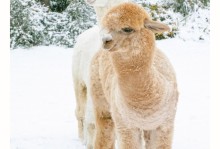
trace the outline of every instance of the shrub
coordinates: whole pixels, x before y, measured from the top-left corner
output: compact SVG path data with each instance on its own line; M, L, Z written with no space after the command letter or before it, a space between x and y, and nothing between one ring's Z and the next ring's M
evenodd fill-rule
M29 47L39 45L43 43L44 39L44 34L45 26L43 23L44 15L49 10L45 7L41 6L41 4L36 2L33 0L11 0L10 15L10 37L11 39L10 44L11 48L15 48L20 46L23 47Z
M142 5L149 13L152 17L153 20L159 21L163 22L172 27L170 32L166 32L161 34L156 34L156 39L158 40L170 38L174 38L176 35L178 31L178 19L180 15L181 14L176 13L175 15L172 8L171 10L168 6L167 2L155 3L148 2L144 0L137 0L136 2Z
M66 10L61 13L55 12L51 12L48 8L43 6L38 2L34 0L11 0L10 16L10 36L11 38L10 45L12 49L19 47L26 48L39 45L53 45L69 47L73 47L76 37L85 30L93 26L96 22L94 10L90 7L82 0L76 0L69 5Z

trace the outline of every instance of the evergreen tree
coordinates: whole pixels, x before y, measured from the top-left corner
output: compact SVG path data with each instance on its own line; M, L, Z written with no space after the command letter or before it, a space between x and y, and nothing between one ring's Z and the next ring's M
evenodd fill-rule
M33 46L44 45L53 45L69 47L73 47L76 37L81 33L96 24L96 19L94 10L82 0L11 0L10 15L10 38L11 36L10 44L11 48L23 47L28 48ZM154 20L162 21L172 26L172 31L168 33L158 34L156 36L157 39L163 39L175 37L176 34L178 34L178 25L180 22L184 26L183 20L190 20L201 21L198 23L192 25L192 28L196 29L198 34L199 33L209 34L209 27L202 25L208 23L210 18L204 18L208 21L197 18L199 17L198 10L202 10L199 8L208 8L205 6L209 6L209 0L162 0L157 3L152 4L152 1L140 0L133 0L137 3L142 4L143 7L150 12L153 19ZM46 7L40 3L44 1L50 1L49 7ZM201 35L201 39L203 39L204 35ZM189 24L184 21L185 25ZM197 15L191 16L196 13ZM184 15L185 17L181 16Z
M11 40L10 42L11 48L15 48L19 46L25 47L29 47L39 45L43 43L44 39L44 35L43 33L45 29L45 27L43 23L44 14L48 11L46 7L42 7L42 5L38 3L33 0L11 0L10 15L10 36Z
M68 0L50 0L50 7L51 11L57 12L61 12L65 10L70 3L70 1Z
M39 2L40 2L47 7L51 6L50 5L50 0L35 0Z
M50 11L48 7L45 7L38 2L34 0L11 0L10 16L10 34L11 40L10 44L11 48L24 47L28 48L29 47L40 45L55 45L60 46L73 47L76 37L85 30L93 26L96 22L94 10L89 6L82 0L76 0L69 5L62 13L54 12Z
M181 13L185 16L186 16L193 12L194 10L195 12L198 7L200 8L203 7L208 6L208 5L210 1L211 0L175 0L175 2L173 4L174 9L176 12L180 12Z

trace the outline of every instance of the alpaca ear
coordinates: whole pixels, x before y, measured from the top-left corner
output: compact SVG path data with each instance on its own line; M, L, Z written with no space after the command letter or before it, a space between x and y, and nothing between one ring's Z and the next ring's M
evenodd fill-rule
M170 31L170 29L168 25L155 21L147 20L145 20L144 25L144 27L150 30L155 33L162 33L166 31Z

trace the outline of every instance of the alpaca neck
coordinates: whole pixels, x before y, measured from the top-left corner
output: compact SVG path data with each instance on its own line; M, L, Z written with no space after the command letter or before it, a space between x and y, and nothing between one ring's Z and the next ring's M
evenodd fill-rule
M149 50L151 51L145 51L140 53L136 55L131 55L129 59L124 60L121 56L121 54L117 53L116 55L112 56L112 61L115 73L116 73L118 86L122 97L125 102L130 105L134 107L134 108L139 105L142 104L142 108L145 108L153 102L154 104L158 104L159 103L161 98L159 98L160 94L158 94L158 92L163 93L163 89L162 85L163 81L158 75L155 71L153 66L154 50ZM156 93L154 92L157 91Z
M131 57L129 60L123 61L123 58L121 58L115 59L115 62L113 62L114 68L115 73L116 71L117 80L118 78L118 83L119 87L123 94L123 95L128 96L125 94L136 94L139 92L145 92L146 89L152 84L154 84L150 81L152 81L153 72L152 67L152 59L150 59L144 56L134 56L136 57Z

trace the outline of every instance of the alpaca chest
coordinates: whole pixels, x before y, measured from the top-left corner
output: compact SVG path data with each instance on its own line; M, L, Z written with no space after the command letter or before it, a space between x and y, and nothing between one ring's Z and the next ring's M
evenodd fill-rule
M155 129L159 126L164 124L168 121L172 120L174 117L173 113L176 113L174 112L176 104L176 103L171 100L165 100L157 105L153 107L145 109L139 109L138 106L134 107L129 105L122 97L120 93L120 91L117 85L113 85L115 86L112 86L112 91L111 95L112 101L113 101L111 105L112 110L116 110L119 119L129 128L139 128L143 130L150 130ZM172 95L167 95L166 99L169 96L171 99Z

